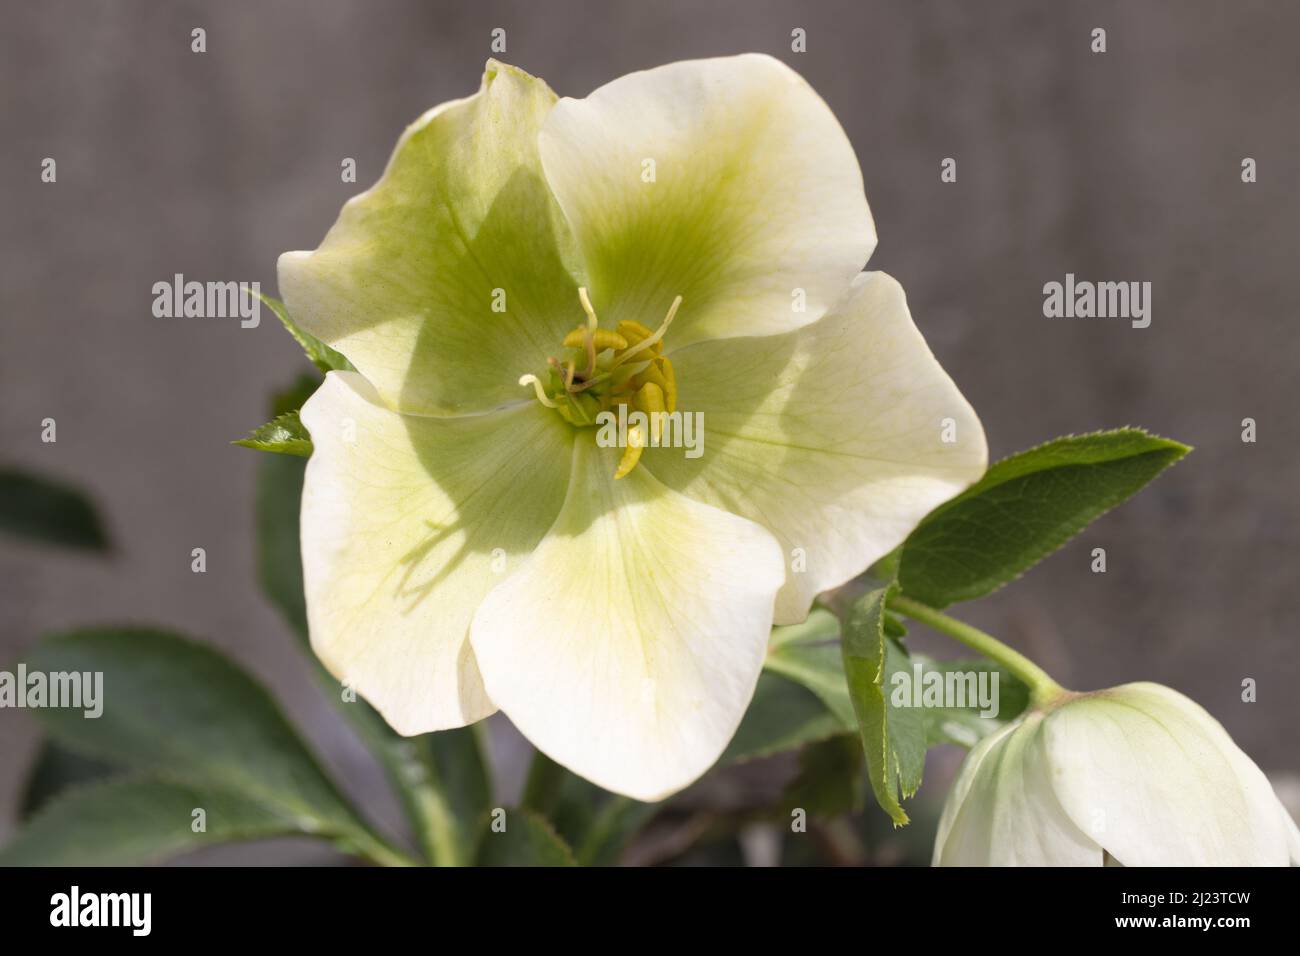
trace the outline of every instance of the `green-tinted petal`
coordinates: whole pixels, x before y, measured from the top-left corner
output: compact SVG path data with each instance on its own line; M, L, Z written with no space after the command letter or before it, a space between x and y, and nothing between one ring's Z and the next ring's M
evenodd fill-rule
M543 179L536 147L538 130L556 98L546 84L517 69L491 61L478 94L434 108L405 131L380 182L349 202L317 251L286 253L279 261L279 288L297 324L347 356L391 407L410 412L442 414L489 409L525 397L517 381L521 374L540 371L561 337L582 319L574 281L564 263L569 240L560 213Z
M589 274L593 303L604 324L629 319L656 328L677 294L685 300L666 345L676 348L703 339L782 332L816 320L842 293L874 249L875 235L854 150L829 108L801 77L771 56L750 55L675 63L618 78L581 100L563 99L547 118L539 141L547 178L575 233Z
M467 724L495 709L483 689L468 638L469 621L480 600L536 545L559 512L569 475L573 429L536 402L483 415L443 418L402 415L385 409L373 388L357 373L333 371L301 411L315 448L307 467L302 504L303 569L312 647L332 673L370 701L399 732L408 735Z
M971 751L946 804L935 848L935 863L965 865L1102 865L1107 857L1125 866L1157 865L1174 866L1286 865L1291 856L1289 819L1265 777L1208 713L1185 697L1157 684L1136 683L1073 698L1045 714L1036 711L986 739Z
M1031 713L981 742L968 756L941 820L934 861L938 865L983 866L1101 866L1103 849L1078 828L1061 807L1052 788L1052 768L1045 754L1041 713Z
M703 413L703 454L692 460L677 448L650 449L641 462L672 489L764 524L782 543L790 573L777 601L776 621L780 624L803 620L816 593L848 581L901 542L925 514L981 476L988 454L978 417L930 351L912 321L899 283L881 272L859 275L848 295L819 322L784 335L701 343L674 354L680 409L684 414Z
M590 430L575 443L572 484L556 524L520 569L488 595L473 619L472 642L490 695L527 738L550 757L602 787L641 800L656 800L687 785L714 764L735 732L755 689L771 628L773 599L782 579L781 557L771 536L754 523L676 494L639 467L617 482L612 478L620 451L597 448Z

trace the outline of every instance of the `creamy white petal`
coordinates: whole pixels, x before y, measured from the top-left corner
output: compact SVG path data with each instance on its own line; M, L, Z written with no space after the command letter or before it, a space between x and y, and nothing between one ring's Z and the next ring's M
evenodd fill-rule
M875 233L853 147L825 102L793 70L767 55L749 55L680 62L622 76L580 100L562 98L544 121L539 141L543 168L581 250L595 306L603 321L636 320L655 328L677 294L685 298L672 334L678 345L704 339L781 332L815 320L840 296L875 248Z
M1288 809L1279 800L1279 806L1287 832L1289 861L1292 866L1300 866L1300 828Z
M385 408L375 390L359 374L332 372L300 412L314 442L303 491L301 532L305 590L312 647L330 672L366 698L398 732L409 735L468 724L495 710L483 687L468 635L471 617L480 600L536 545L559 512L567 484L572 432L556 415L534 402L486 415L444 419L402 415Z
M932 859L932 866L942 865L943 851L955 820L968 795L981 763L1003 738L1016 729L1016 723L1009 723L980 740L967 754L962 763L946 798L938 825Z
M973 750L946 807L935 854L936 864L949 866L1101 866L1102 849L1067 816L1052 790L1051 769L1043 746L1041 713L1031 713L982 742Z
M1052 712L1044 723L1056 794L1070 817L1092 834L1124 866L1186 866L1287 865L1288 833L1276 796L1264 775L1231 739L1222 726L1193 701L1165 687L1148 683L1133 683L1082 697Z
M697 499L754 520L773 532L781 543L790 573L777 601L777 624L802 620L816 594L846 582L898 545L930 510L963 490L982 475L988 459L985 437L977 415L928 348L912 320L900 285L884 272L858 275L847 296L817 323L784 335L705 342L671 353L679 389L678 408L685 414L702 413L703 454L692 460L678 448L648 449L642 462L667 485Z
M754 523L684 497L663 486L641 467L619 481L612 480L619 449L598 449L589 431L575 443L572 479L563 509L543 542L517 571L488 595L474 617L471 639L490 696L534 745L567 768L604 788L642 800L657 800L682 788L709 769L729 742L752 696L763 661L772 620L773 598L784 577L778 547L769 534Z

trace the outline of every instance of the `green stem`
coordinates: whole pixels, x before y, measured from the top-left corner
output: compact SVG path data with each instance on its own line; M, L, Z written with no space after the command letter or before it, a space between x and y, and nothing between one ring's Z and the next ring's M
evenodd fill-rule
M415 859L389 844L378 836L367 831L358 829L348 832L341 837L341 842L346 850L366 858L379 865L391 867L413 867L422 865L421 861Z
M386 741L379 743L388 753L398 776L396 784L404 807L415 828L417 840L426 859L437 867L462 866L468 863L462 852L455 813L429 753L427 743L419 738L402 738L400 742Z
M639 802L623 796L617 796L607 802L598 812L592 824L579 845L573 848L580 866L607 866L614 865L626 844L659 810L658 805Z
M436 866L468 866L474 862L480 834L480 817L489 807L492 788L489 771L483 751L482 724L440 731L410 741L418 747L426 777L422 795L423 816L427 824L429 855Z
M559 798L560 792L567 774L567 770L538 750L531 763L522 799L523 807L537 812L547 817L551 817Z
M339 683L313 655L313 672L326 695L347 720L378 761L390 787L395 793L422 852L428 862L436 862L443 846L438 811L442 797L434 786L427 768L420 759L411 740L399 736L367 705L359 701L345 702L339 692Z
M889 607L910 618L949 636L998 663L1030 688L1031 699L1036 706L1045 705L1067 692L1041 668L1031 660L987 633L918 601L896 593L887 600Z

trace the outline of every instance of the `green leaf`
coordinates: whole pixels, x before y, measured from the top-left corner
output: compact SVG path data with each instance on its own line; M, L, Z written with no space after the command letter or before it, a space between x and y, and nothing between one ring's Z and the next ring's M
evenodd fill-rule
M0 530L25 538L66 547L98 551L107 550L108 540L94 507L86 496L76 488L22 471L7 468L0 470Z
M214 650L163 631L122 628L78 631L44 639L29 658L30 671L103 673L102 716L88 720L80 709L45 708L35 712L51 736L59 743L80 752L206 789L229 791L297 821L303 831L366 837L369 833L264 689L234 664Z
M294 457L267 456L259 459L256 486L255 521L257 551L256 562L258 577L263 592L284 616L305 648L309 642L301 560L299 516L301 492L306 466L306 461Z
M900 641L907 635L908 631L905 622L892 612L886 611L883 620L883 625L886 636L892 639Z
M321 376L313 372L300 374L290 386L273 394L270 406L270 414L275 418L287 413L299 411L306 402L320 386L323 380Z
M886 699L886 729L897 767L899 788L904 798L911 797L920 787L923 776L926 752L930 743L927 738L925 708L894 707L891 699ZM894 641L885 637L885 663L882 689L888 698L892 698L891 690L894 686L894 674L911 670L912 664L906 652Z
M774 755L856 730L856 721L848 695L838 643L840 627L838 619L826 609L814 608L804 622L772 629L765 667L746 715L719 763L725 765Z
M799 754L799 772L786 789L782 802L788 810L799 808L816 817L831 817L861 811L865 798L865 777L863 771L863 750L858 741L847 735L840 735L805 747Z
M236 440L233 444L274 453L299 457L310 457L313 447L310 435L300 420L300 409L321 384L320 376L303 374L290 387L275 394L271 403L272 420L254 430L247 438Z
M333 370L356 370L348 359L322 341L303 330L292 319L284 303L278 299L259 293L260 298L274 313L286 329L299 344L313 364L323 373Z
M765 666L767 670L795 681L815 693L843 725L852 728L856 723L853 707L844 679L844 670L839 647L839 620L826 609L814 608L804 623L772 629Z
M573 848L579 866L609 866L617 863L627 843L663 807L663 803L647 803L609 793L538 753L534 758L523 800L524 807L539 812L529 802L549 807L542 815L547 818L563 841Z
M611 866L617 863L626 845L662 808L662 804L647 803L620 796L611 796L599 805L577 848L576 855L579 864L585 866Z
M972 703L965 707L949 706L919 708L923 720L927 747L942 744L954 744L970 749L981 739L1020 715L1029 704L1029 688L995 663L986 659L968 659L945 661L937 661L921 655L910 655L911 666L920 664L924 678L931 672L937 672L947 680L947 675L974 675L978 682L980 673L997 674L998 711L996 715L984 717L977 703Z
M236 440L233 444L258 450L307 458L311 455L313 448L310 436L300 420L298 411L288 411L254 430L247 438Z
M868 764L868 778L880 804L898 825L908 822L899 800L911 797L921 786L928 748L941 744L956 744L967 748L1020 714L1029 703L1029 688L989 659L937 661L921 655L911 655L896 641L887 636L888 616L883 603L897 585L892 583L867 593L850 608L844 631L842 658L846 683L858 718L858 726ZM979 682L982 674L996 675L997 713L982 717ZM993 676L983 678L985 692L994 693ZM932 687L941 688L937 701L924 690ZM906 674L907 681L895 680L898 674Z
M1188 446L1132 428L1060 438L995 463L978 483L929 514L903 543L898 560L898 580L904 594L937 608L983 596L1009 582L1054 551L1099 516L1132 495L1191 450Z
M769 655L790 647L825 645L837 642L840 636L840 626L838 618L829 610L819 607L814 607L803 622L797 624L774 627L769 637Z
M505 814L506 829L499 833L488 824L480 843L478 864L482 866L527 866L531 867L574 866L576 862L572 852L547 821L536 812L516 808Z
M45 740L28 774L20 804L20 817L25 820L29 818L62 792L71 788L101 781L119 772L117 768L108 763L71 751Z
M884 685L887 675L887 639L884 632L885 600L895 585L891 584L868 592L852 605L846 619L842 641L843 667L867 762L868 778L877 801L897 825L907 824L908 818L900 804L900 789L903 797L911 796L908 788L915 774L915 728L905 715L904 756L907 767L901 767L895 744L890 735L890 715Z
M143 778L109 780L69 790L49 803L0 852L0 866L118 866L152 862L215 843L300 833L299 819L276 812L261 803L215 787L195 786L161 779ZM195 832L195 809L203 809L204 831Z
M838 717L814 694L796 682L769 672L760 676L754 697L735 735L719 761L720 765L743 762L797 749L808 743L826 739L839 734L853 733L857 722L847 723Z

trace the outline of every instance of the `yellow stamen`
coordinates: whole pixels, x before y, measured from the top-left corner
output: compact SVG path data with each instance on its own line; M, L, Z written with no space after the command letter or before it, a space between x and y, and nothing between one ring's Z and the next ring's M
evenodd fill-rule
M682 296L678 295L674 300L661 326L652 334L634 345L630 346L615 359L615 364L619 364L656 345L662 340L673 320L682 302Z
M651 362L643 371L634 378L632 383L634 388L639 389L648 383L652 383L658 386L661 390L665 390L666 380L656 362Z
M671 361L667 358L661 358L656 361L664 380L663 389L666 409L670 414L676 411L678 391L675 373Z
M621 334L631 343L638 342L652 334L652 330L641 323L634 320L622 320L617 323L617 330Z
M584 326L580 326L569 333L563 341L563 346L571 348L584 348L589 333L597 352L607 349L621 350L628 348L628 342L623 336L613 331L602 329L591 330Z
M653 441L657 443L660 438L662 422L661 414L665 411L664 394L660 386L652 382L647 382L636 394L635 401L636 407L645 413L649 417Z
M650 366L651 362L637 362L629 365L619 367L607 373L607 377L615 391L621 391L629 388L634 392L642 383L633 382L638 375Z
M614 476L615 480L623 478L635 468L640 459L645 443L645 438L640 426L633 426L628 433L628 442Z
M617 330L627 341L630 345L634 345L653 335L653 331L635 320L622 320L617 325ZM658 342L653 347L654 354L662 354L662 342Z
M654 331L636 320L619 320L616 330L602 329L586 288L579 288L579 297L586 320L562 338L565 354L547 359L550 369L546 379L526 374L519 379L520 385L531 385L539 401L548 408L556 409L565 420L578 428L594 425L600 413L621 408L642 412L646 420L632 429L616 477L622 477L635 468L645 446L658 447L662 441L664 418L676 412L678 397L677 381L672 363L663 354L665 336L682 303L682 296L675 296L660 326Z

